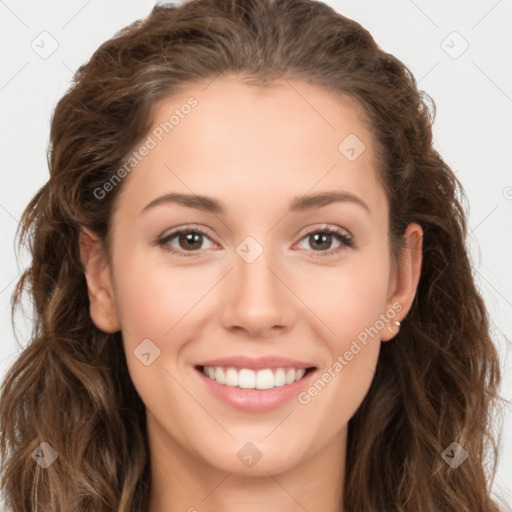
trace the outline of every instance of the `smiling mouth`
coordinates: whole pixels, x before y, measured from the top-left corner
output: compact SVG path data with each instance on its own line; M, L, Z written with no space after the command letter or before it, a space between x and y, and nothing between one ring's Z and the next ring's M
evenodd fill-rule
M316 367L304 368L267 368L256 370L245 368L202 366L198 364L195 368L208 378L226 386L242 389L250 389L265 390L288 385L300 380L316 369Z

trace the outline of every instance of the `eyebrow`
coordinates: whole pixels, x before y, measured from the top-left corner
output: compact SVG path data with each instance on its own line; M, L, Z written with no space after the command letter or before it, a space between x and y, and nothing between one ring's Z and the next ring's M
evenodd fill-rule
M289 212L301 212L323 207L336 202L349 202L361 206L367 213L371 213L370 209L366 203L357 196L349 192L343 191L341 192L321 192L297 197L292 200L289 207ZM225 210L221 202L213 198L200 195L193 195L178 193L168 193L154 199L143 208L140 213L143 214L149 210L160 205L172 203L216 214L224 214Z

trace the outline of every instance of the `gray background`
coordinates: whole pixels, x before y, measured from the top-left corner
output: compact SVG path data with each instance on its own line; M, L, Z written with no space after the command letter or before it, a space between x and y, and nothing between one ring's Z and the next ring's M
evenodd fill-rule
M440 0L342 1L326 1L343 14L359 22L370 31L379 45L402 60L416 76L420 88L432 96L438 108L434 126L435 146L463 183L469 202L469 234L467 243L470 250L479 287L485 298L493 323L494 338L503 358L504 376L502 396L509 401L512 395L512 384L509 348L512 337L512 73L512 0L481 0L444 2ZM107 2L80 0L26 1L0 0L0 225L2 240L0 247L0 382L18 352L10 320L10 297L19 274L28 262L25 253L16 261L13 245L15 230L24 207L48 177L46 154L52 110L67 88L77 67L88 59L98 46L127 24L148 14L155 2L148 0L118 0ZM511 435L512 417L510 405L505 407L500 463L493 490L512 504L512 440ZM17 328L22 344L26 343L30 322L30 307L26 314L17 317Z

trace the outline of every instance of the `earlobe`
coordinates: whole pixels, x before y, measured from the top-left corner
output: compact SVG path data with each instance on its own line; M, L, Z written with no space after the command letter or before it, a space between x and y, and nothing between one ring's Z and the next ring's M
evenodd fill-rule
M400 329L401 322L397 320L390 320L386 322L383 330L381 330L381 341L388 341L394 338L398 333Z
M107 333L113 333L120 330L120 326L117 315L108 261L101 241L97 235L87 228L82 228L79 238L80 256L83 267L87 285L90 304L90 313L91 319L98 329Z
M400 327L396 322L402 322L411 308L415 297L421 273L423 237L423 230L417 223L410 223L404 234L405 247L402 249L398 263L394 287L388 300L386 313L389 320L381 331L381 341L388 341L397 335ZM393 311L393 316L387 314L389 312Z

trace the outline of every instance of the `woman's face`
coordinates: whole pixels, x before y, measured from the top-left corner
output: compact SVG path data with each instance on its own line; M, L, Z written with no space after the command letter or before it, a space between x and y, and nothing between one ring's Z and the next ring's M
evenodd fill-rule
M174 457L237 474L278 473L315 460L339 459L344 449L347 424L361 403L372 381L381 343L397 335L394 320L402 320L409 310L417 284L421 259L421 228L410 224L405 236L409 246L396 269L392 264L388 239L388 202L376 175L373 144L356 103L304 82L281 82L266 90L245 85L233 78L198 84L158 105L153 127L136 149L138 163L123 179L113 215L112 267L101 266L103 255L96 259L83 252L91 300L91 315L97 327L109 333L121 329L129 372L134 384L147 409L148 433L152 450L162 459Z

